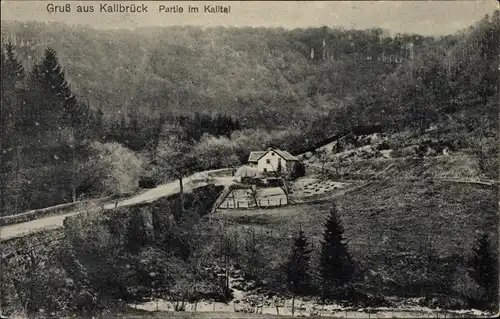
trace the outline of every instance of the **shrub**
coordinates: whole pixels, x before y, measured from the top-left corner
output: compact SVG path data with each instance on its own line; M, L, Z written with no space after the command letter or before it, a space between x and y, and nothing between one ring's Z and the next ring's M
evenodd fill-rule
M106 143L94 142L91 146L97 158L88 172L88 176L94 186L101 195L124 195L135 191L139 185L139 181L144 165L144 160L133 152L125 147L117 143Z

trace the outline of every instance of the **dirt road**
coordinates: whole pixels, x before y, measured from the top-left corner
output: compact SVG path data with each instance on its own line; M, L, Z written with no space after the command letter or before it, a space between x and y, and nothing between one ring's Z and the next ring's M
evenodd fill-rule
M63 223L66 217L72 216L82 212L80 211L76 211L67 214L47 217L7 226L0 228L0 241L2 241L14 237L22 236L32 232L36 232L46 229L51 229L63 227ZM151 202L165 196L169 196L179 192L179 181L174 181L169 183L160 185L153 189L148 190L142 193L121 201L116 205L119 207L128 206L143 203ZM202 186L207 183L202 180L199 173L198 173L183 179L184 189L185 192L190 192L194 188ZM232 177L214 177L210 180L216 185L221 185L225 186L230 184L234 181ZM110 203L103 206L104 209L113 209L116 203Z

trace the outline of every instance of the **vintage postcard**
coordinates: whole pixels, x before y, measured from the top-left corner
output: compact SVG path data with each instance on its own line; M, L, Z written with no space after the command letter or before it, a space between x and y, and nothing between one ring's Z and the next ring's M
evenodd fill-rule
M38 1L1 0L0 243L0 318L417 318L448 318L495 317L499 311L499 239L500 5L496 1Z

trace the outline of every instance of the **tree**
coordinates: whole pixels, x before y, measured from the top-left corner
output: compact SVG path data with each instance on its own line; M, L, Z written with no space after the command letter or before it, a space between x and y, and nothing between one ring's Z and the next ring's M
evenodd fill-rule
M257 185L252 185L248 188L248 192L249 194L252 198L254 202L255 206L256 207L260 207L258 198L258 194Z
M180 206L182 216L184 212L184 188L183 179L195 171L198 162L193 152L194 148L191 141L187 138L180 127L176 125L166 125L166 128L162 134L162 139L158 146L156 157L160 162L161 168L165 170L167 176L175 178L179 180Z
M490 246L490 240L488 234L484 234L477 240L477 245L473 250L473 256L471 262L471 268L469 269L469 273L472 279L482 288L484 292L479 303L487 309L495 309L498 302L498 260L494 255L493 250Z
M264 267L265 260L258 246L255 230L252 228L245 237L244 242L244 255L242 256L245 262L245 266L246 274L250 279L257 280L261 279L259 275Z
M340 297L345 288L354 274L354 265L343 238L344 230L337 212L335 203L330 210L330 214L325 224L325 228L321 244L320 261L320 274L322 281L322 293L323 301L328 297Z
M204 134L196 145L195 149L201 168L206 169L213 169L230 167L233 168L241 162L235 153L235 146L233 142L226 137L216 137L208 134Z
M30 82L28 96L28 114L25 119L29 122L23 124L28 127L36 127L35 131L32 137L36 137L35 147L43 146L58 149L61 154L66 151L60 147L69 147L71 154L71 168L70 187L73 201L77 200L76 188L77 184L77 157L84 155L86 148L82 147L88 133L90 118L90 114L88 105L77 100L65 78L65 74L60 64L55 50L48 47L41 62L35 65L30 77Z
M65 79L64 72L60 64L55 50L49 48L45 51L43 59L39 63L35 65L30 75L30 88L29 101L33 119L38 122L39 130L44 133L55 130L60 140L63 134L68 132L66 129L71 126L73 117L72 113L77 103L75 96L73 95L69 86Z
M14 48L10 43L5 47L6 53L2 47L1 54L1 92L0 115L0 216L5 214L7 207L7 182L9 178L7 174L9 170L8 152L13 153L11 147L14 146L19 132L16 132L16 118L19 113L21 99L19 94L18 85L24 78L24 70L22 66L17 60L14 54Z
M93 142L90 146L93 156L89 159L80 167L78 175L81 179L78 184L83 186L86 185L94 192L101 196L105 195L117 196L124 195L132 192L137 188L140 176L143 170L143 160L130 150L123 146L117 143L107 143Z
M310 281L309 266L311 249L309 248L309 244L303 230L300 229L293 243L292 252L286 265L287 283L288 289L292 294L292 317L294 314L294 308L295 296L307 293L310 285Z
M222 284L224 298L227 302L230 297L229 281L230 275L230 269L232 262L238 255L239 251L238 249L240 240L239 237L238 232L234 231L227 231L224 225L223 233L220 236L215 254L223 259L224 269L224 280Z
M327 162L328 164L328 159L326 151L324 148L323 148L316 150L316 154L317 158L321 165L321 179L325 179L325 166Z

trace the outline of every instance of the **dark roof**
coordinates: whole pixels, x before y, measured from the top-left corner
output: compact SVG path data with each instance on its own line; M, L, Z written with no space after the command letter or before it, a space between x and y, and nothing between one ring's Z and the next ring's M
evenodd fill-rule
M300 160L296 157L290 154L289 152L280 150L272 149L270 149L266 151L254 151L250 153L248 160L248 162L256 162L262 157L270 151L273 151L283 158L286 161L298 161Z
M265 155L268 151L254 151L250 153L248 160L248 162L257 162L261 157Z
M299 159L288 152L286 151L278 150L274 150L275 152L287 161L298 161Z

